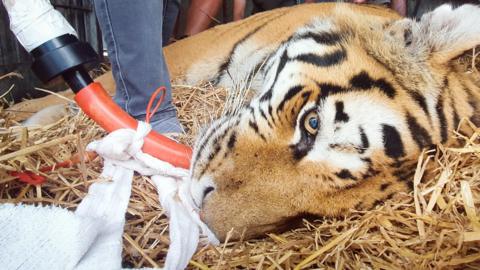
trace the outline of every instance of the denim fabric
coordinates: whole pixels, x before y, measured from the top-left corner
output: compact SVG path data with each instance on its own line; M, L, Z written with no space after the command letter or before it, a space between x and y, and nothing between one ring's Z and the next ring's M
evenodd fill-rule
M115 101L128 113L139 120L144 120L146 107L152 93L161 86L165 86L167 90L163 103L151 121L154 129L162 133L181 132L182 129L177 119L175 109L172 103L170 80L162 49L162 25L164 16L163 11L167 10L163 0L95 0L95 9L108 51L116 86Z
M181 5L181 0L168 0L164 1L164 8L163 15L164 13L163 22L163 31L162 35L163 41L163 46L169 45L168 44L169 40L173 33L175 25L179 12Z

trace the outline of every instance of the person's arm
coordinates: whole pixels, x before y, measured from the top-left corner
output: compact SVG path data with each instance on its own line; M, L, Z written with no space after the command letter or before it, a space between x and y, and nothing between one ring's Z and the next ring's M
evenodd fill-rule
M396 11L401 15L405 17L406 15L407 17L407 0L392 0L391 3L391 8Z
M224 0L192 0L190 6L188 10L186 26L185 35L190 36L201 32L208 29L213 19L217 14L221 7Z
M246 1L247 0L234 0L233 16L233 20L235 21L243 19L245 15Z

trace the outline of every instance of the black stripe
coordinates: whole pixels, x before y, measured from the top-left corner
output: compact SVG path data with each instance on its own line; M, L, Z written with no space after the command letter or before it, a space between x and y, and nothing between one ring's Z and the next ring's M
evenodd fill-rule
M343 62L347 57L347 53L345 49L343 48L341 49L331 53L322 55L318 55L311 53L299 55L293 59L302 62L314 65L318 67L327 67L339 64Z
M213 127L209 133L203 135L202 138L205 138L200 146L196 149L195 154L194 162L191 167L195 169L198 161L201 154L206 152L204 150L208 142L210 142L215 132L222 128L225 124L230 126L220 135L216 134L218 135L213 139L212 145L219 145L220 140L224 139L228 133L228 131L234 129L240 123L240 118L237 118L233 124L231 124L231 118L221 118L214 129ZM200 174L199 179L203 175L208 168L210 163L208 163L206 167L205 166ZM214 156L210 156L207 158L213 158Z
M238 41L235 43L226 60L221 64L217 73L218 75L216 79L215 80L217 85L221 78L224 74L225 74L229 67L232 61L232 57L235 52L236 51L238 46L244 42L254 34L258 32L260 30L268 24L263 24L258 26L248 33Z
M349 120L349 116L344 111L344 103L341 101L337 101L335 104L336 110L335 119L334 121L338 123L339 122L348 122Z
M268 119L263 109L263 108L258 109L260 110L260 113L261 117L268 121Z
M366 172L362 174L362 179L367 179L371 177L378 176L376 175L380 174L380 171L374 169L370 163L369 166Z
M374 201L372 205L372 208L374 208L383 203L383 200L382 199L378 199Z
M208 160L209 161L211 161L217 156L221 149L221 146L220 141L224 141L223 140L226 136L228 132L228 128L226 131L219 136L218 136L213 140L212 144L214 147L213 151L211 152L210 153L207 158ZM208 162L204 168L202 170L198 178L200 179L210 167L211 163L209 162ZM196 166L192 167L195 168L195 167Z
M453 126L453 130L456 130L458 127L460 122L460 118L458 112L456 100L455 96L454 98L450 89L447 90L450 90L449 94L449 98L451 102L452 106L453 116L452 115Z
M212 143L212 144L214 147L214 148L213 152L210 153L209 158L211 160L218 154L221 149L221 143L225 138L229 132L229 130L232 128L227 128L222 134L216 137L215 138Z
M271 121L272 119L272 124L275 125L275 119L273 115L273 108L271 104L269 104L268 107L268 113L270 116Z
M350 83L352 87L357 88L363 90L368 90L374 87L378 88L381 91L390 98L394 98L396 94L396 90L392 87L392 85L383 79L374 80L374 79L369 76L367 72L363 71L351 78Z
M363 207L363 202L359 202L354 206L354 210L361 210Z
M196 150L195 156L194 156L193 160L195 161L192 167L193 168L194 168L197 161L202 152L203 153L206 146L209 141L210 141L211 137L214 133L214 132L219 131L217 130L223 126L223 125L227 120L227 118L223 118L216 124L216 128L211 128L209 133L205 134L204 134L202 138L206 138L203 141Z
M236 144L237 136L235 131L234 130L231 134L227 144L227 147L231 150L235 145Z
M467 97L469 105L471 106L473 113L473 115L469 118L471 122L477 126L480 126L480 117L478 105L478 98L473 94L472 89L471 89L462 82L460 83L467 94L469 96Z
M249 121L249 126L254 130L256 134L260 136L265 142L266 140L265 136L261 133L260 132L258 126L255 122Z
M337 33L325 32L320 33L308 32L309 33L302 34L294 37L295 42L297 40L307 39L311 38L312 39L316 42L323 45L329 45L329 46L337 44L341 41L341 35Z
M462 87L464 88L467 93L468 97L468 102L471 107L473 111L477 111L478 107L477 102L477 98L473 95L472 90L462 83Z
M396 94L396 90L387 82L383 79L374 80L365 72L363 71L351 78L350 83L350 87L347 88L329 83L318 83L317 81L317 85L321 90L321 92L317 99L317 103L328 96L340 93L344 93L358 91L367 91L374 87L380 89L384 94L390 98L394 98Z
M361 126L359 126L359 130L362 144L362 148L363 152L369 148L369 141L367 136L364 130Z
M480 126L480 114L475 111L471 117L469 118L472 123L476 126L478 126L476 127Z
M226 60L220 66L218 71L217 74L220 74L214 80L218 82L219 82L221 77L225 74L229 67L231 63L233 54L234 54L238 47L240 45L246 41L253 35L260 31L263 28L270 24L275 20L285 15L285 13L283 13L276 16L274 17L269 19L264 23L261 24L249 32L234 44Z
M383 183L380 187L380 191L384 191L392 184L390 183Z
M354 76L350 79L350 83L352 86L353 87L361 89L368 89L372 88L374 84L374 80L364 71L363 71L358 74Z
M263 108L258 109L260 110L260 114L262 118L264 118L270 128L273 128L272 124L270 123L270 119L267 118L267 116L264 111Z
M398 159L400 160L395 160L393 163L389 164L391 167L396 168L400 168L405 164L406 160L404 160Z
M302 96L303 102L300 107L301 108L303 108L308 101L308 100L310 97L312 93L312 91L307 91L303 93L302 92Z
M410 46L411 45L413 40L412 35L412 29L410 28L406 28L405 27L404 32L403 36L404 40L406 46Z
M317 104L323 99L330 95L343 92L347 92L348 90L340 86L328 83L317 83L317 84L320 89L320 94L317 99Z
M378 79L377 81L376 79L374 86L378 88L386 95L390 98L394 98L395 94L396 96L396 91L390 83L383 79Z
M395 192L393 192L389 194L382 199L379 199L375 200L372 206L372 208L382 204L383 206L385 203L385 202L391 199L392 199L395 194Z
M393 175L400 181L404 182L413 181L413 179L412 179L415 173L415 168L411 168L411 166L406 166L404 167L394 171Z
M415 118L409 114L407 114L407 121L408 127L412 136L418 147L418 148L422 149L426 147L430 147L432 144L432 140L427 130L419 124Z
M258 127L257 122L255 111L253 108L254 107L249 106L251 115L253 119L250 120L249 123L251 127L255 129L256 133L265 141L266 141L266 139L262 133L260 132ZM251 125L253 124L254 126Z
M397 170L394 172L394 176L397 177L398 181L405 183L406 185L409 190L413 190L413 179L415 172L415 165L409 165L404 168Z
M416 91L413 91L407 90L407 92L422 109L429 118L430 116L430 115L426 101L426 99L423 95Z
M220 151L221 149L221 145L217 143L219 142L217 140L214 145L215 145L213 151L209 154L208 159L210 161L214 159Z
M371 166L372 165L372 161L371 158L367 157L363 158L361 158L362 161L368 164L368 166Z
M357 179L356 177L352 175L352 174L349 170L345 169L342 169L340 172L336 173L336 176L342 179L350 179L356 181Z
M401 157L405 155L403 143L401 139L401 137L399 133L395 127L389 125L383 124L382 127L383 137L383 141L385 150L384 150L386 155L392 158L396 159Z
M226 137L228 133L229 135L229 131L238 125L239 121L237 120L234 125L226 129L225 132L218 136L214 139L213 140L212 144L214 147L213 151L207 156L208 160L210 161L214 159L218 154L222 148L222 144L221 143ZM236 135L235 131L231 131L233 132L230 132L230 136L228 142L227 141L227 146L229 149L233 148L236 141ZM202 170L198 178L201 178L210 167L211 163L209 161ZM192 168L196 168L196 164L193 164ZM224 156L225 158L227 155L228 151L227 151ZM200 152L200 150L197 151Z
M439 125L441 137L441 143L445 143L448 139L448 126L444 110L443 106L444 108L443 100L444 102L443 95L439 95L437 103L436 106L436 110L439 121Z
M294 86L289 89L282 100L279 104L277 108L277 113L283 110L285 103L291 99L301 91L305 87L302 85L296 85L298 86Z
M273 82L269 89L264 93L260 99L260 101L265 101L270 100L273 94L273 89L277 81L278 77L280 73L284 68L289 59L288 57L287 50L285 49L281 57L276 71L275 78L273 81Z
M203 198L205 198L208 194L209 193L214 190L214 187L210 186L206 188L203 193Z

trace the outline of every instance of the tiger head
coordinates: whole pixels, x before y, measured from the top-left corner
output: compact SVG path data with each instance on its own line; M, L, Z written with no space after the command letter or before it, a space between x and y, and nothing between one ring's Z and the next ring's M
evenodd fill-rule
M199 137L194 149L191 171L193 182L191 191L205 221L222 240L232 228L248 238L284 228L293 220L305 215L336 216L347 213L351 209L367 209L399 192L409 190L417 159L422 149L436 144L449 142L448 131L454 129L462 117L477 119L480 92L478 82L465 75L454 63L455 58L480 43L480 8L467 4L454 10L449 6L442 6L417 21L403 18L385 20L356 14L354 9L339 9L327 17L318 19L299 29L286 41L279 44L278 48L262 66L264 74L262 91L237 114L225 116L213 122Z

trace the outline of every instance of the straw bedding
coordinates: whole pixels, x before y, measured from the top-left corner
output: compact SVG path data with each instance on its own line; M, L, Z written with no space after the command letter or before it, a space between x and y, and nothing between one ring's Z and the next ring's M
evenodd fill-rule
M454 148L439 146L436 152L426 152L420 157L414 180L415 190L408 194L400 194L369 211L353 211L345 218L305 219L299 228L280 234L269 234L263 239L233 242L229 241L217 247L207 246L199 248L189 267L193 269L331 269L480 269L480 220L477 209L480 204L480 130L467 121L461 121L468 134L454 133L450 135L463 138L462 146ZM88 142L104 135L103 131L81 113L74 113L49 126L36 129L18 128L7 110L0 110L0 202L55 204L73 210L85 195L90 184L96 181L102 166L101 160L83 161L69 168L59 168L40 174L47 177L47 182L40 186L27 185L8 175L7 171L28 169L36 172L41 167L70 159L74 154L79 153ZM128 209L124 238L123 266L162 266L169 243L167 219L159 205L154 187L148 178L137 176L134 181L132 195ZM234 103L227 91L205 85L200 87L175 86L174 96L181 120L189 133L181 140L191 144L201 125L220 115L224 109L224 105ZM478 68L480 61L470 58L465 63L477 63ZM468 72L477 72L474 65L469 65Z

